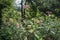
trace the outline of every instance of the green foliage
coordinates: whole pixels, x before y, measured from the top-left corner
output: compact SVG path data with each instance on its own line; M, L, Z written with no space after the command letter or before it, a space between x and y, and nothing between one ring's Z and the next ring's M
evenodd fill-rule
M59 15L60 15L59 9L60 11L60 7L59 4L60 6L60 1L58 0L29 0L31 1L28 0L28 1L30 4L33 11L34 12L36 12L32 14L35 14L36 16L36 14L37 9L42 12L44 12L45 15L47 11L50 11L57 16L60 17ZM33 1L33 2L32 3L32 1ZM48 16L48 13L47 14Z
M12 26L8 26L4 25L6 26L3 25L0 30L0 40L15 40L19 39L20 40L19 37L20 39L20 35L18 34L20 33L17 28L15 27L17 26L10 25ZM19 32L19 33L18 33L18 32Z
M12 4L13 0L8 1L10 0L0 0L0 10L6 7L10 7L13 3Z
M52 40L59 40L60 38L59 38L60 36L59 35L60 35L60 19L57 18L57 17L54 16L55 15L45 16L45 17L44 16L41 16L37 18L26 19L26 20L24 20L24 22L22 23L21 21L20 23L16 22L14 20L13 25L11 21L12 21L13 18L12 19L10 18L10 21L11 23L10 24L8 24L9 22L6 22L6 24L5 23L3 27L2 26L0 30L3 30L0 33L1 36L0 37L3 40L2 38L4 38L5 40L24 40L25 39L25 40L45 40L45 39L49 39L49 40L52 39ZM48 36L48 38L46 38ZM49 39L50 38L50 39Z
M0 26L2 23L2 16L3 12L1 11L5 8L8 8L12 6L13 2L13 0L0 0Z
M18 13L16 9L15 11L15 9L11 7L12 8L6 8L2 10L2 14L3 12L2 17L3 15L2 20L4 23L9 22L19 22L17 21L21 20L21 13L19 11Z
M54 4L56 6L58 4L59 4L57 0L54 1L54 0L49 0L47 1L47 0L39 0L39 2L43 3L43 5L40 6L37 6L37 3L35 2L33 3L33 6L32 3L31 4L29 2L30 8L26 10L25 8L25 17L27 18L25 20L23 20L23 22L21 22L21 18L22 18L21 15L23 14L15 9L15 7L13 7L13 5L11 4L11 1L5 0L4 1L2 0L0 1L0 5L1 3L4 3L4 4L2 4L4 6L5 4L8 5L8 7L6 6L6 7L3 7L3 9L1 10L2 11L2 21L3 21L3 23L2 26L0 27L0 40L60 40L60 18L57 17L58 17L53 14L54 12L52 14L46 15L44 14L43 10L42 10L42 12L41 12L41 9L45 9L45 7L47 7L46 9L51 9L51 5L50 4ZM56 7L55 8L53 7L55 11L55 9L58 11L60 10L59 8L57 10ZM38 8L41 8L40 10ZM46 12L46 10L44 10ZM5 3L5 2L7 2ZM36 1L36 0L35 0ZM57 2L57 3L56 2ZM11 5L11 6L10 6ZM1 6L2 7L2 6ZM48 11L48 10L47 10Z

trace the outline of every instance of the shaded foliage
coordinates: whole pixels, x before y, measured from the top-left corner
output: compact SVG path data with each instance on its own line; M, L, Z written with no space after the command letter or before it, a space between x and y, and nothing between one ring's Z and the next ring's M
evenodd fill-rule
M39 11L43 12L48 15L48 14L45 12L50 11L54 14L59 17L60 13L59 9L60 11L60 5L59 0L29 0L31 1L27 0L30 4L31 2L32 7L31 7L33 10L34 11L36 12L34 13L35 15L37 10L35 9L38 8L39 10ZM34 5L36 6L33 6ZM36 8L34 8L34 7L35 7Z
M0 24L2 24L2 10L5 8L12 6L12 3L10 2L14 2L12 0L8 1L10 0L0 0Z
M60 11L59 7L60 9L59 4L60 6L59 2L60 2L59 0L28 0L30 1L27 0L26 4L30 6L30 8L22 10L23 11L26 13L23 15L22 16L22 13L20 11L16 10L14 6L11 4L11 0L10 1L8 0L3 0L5 1L1 0L0 3L0 4L3 3L5 3L1 5L1 8L0 6L2 13L1 11L2 15L2 19L3 23L0 28L0 40L60 40L60 18L57 17L59 13L59 9ZM24 19L22 23L21 21L22 17L23 16L27 17L25 19L25 21ZM6 8L5 6L6 3Z

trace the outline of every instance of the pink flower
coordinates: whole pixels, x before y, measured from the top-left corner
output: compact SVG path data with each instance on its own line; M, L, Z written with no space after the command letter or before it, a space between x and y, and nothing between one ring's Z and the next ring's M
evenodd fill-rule
M28 5L23 5L24 10L25 9L29 9L31 7Z

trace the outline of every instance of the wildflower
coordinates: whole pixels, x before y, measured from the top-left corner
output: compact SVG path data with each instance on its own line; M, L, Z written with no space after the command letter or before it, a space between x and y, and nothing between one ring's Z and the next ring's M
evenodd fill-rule
M22 24L17 23L16 26L17 24L17 28L21 28L22 26Z
M25 9L29 9L31 7L28 5L23 5L24 10Z

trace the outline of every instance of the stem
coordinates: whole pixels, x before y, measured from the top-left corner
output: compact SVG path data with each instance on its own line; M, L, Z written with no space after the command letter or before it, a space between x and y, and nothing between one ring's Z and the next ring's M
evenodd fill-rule
M23 8L23 0L21 0L21 13L22 21L21 19L22 23L25 18L25 10Z

